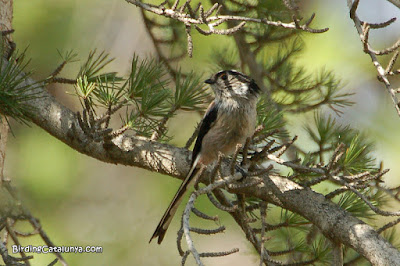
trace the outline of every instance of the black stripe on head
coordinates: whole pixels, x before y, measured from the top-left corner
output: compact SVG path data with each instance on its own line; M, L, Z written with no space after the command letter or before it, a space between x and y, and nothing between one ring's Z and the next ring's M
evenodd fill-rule
M244 83L249 83L251 80L251 78L244 74L235 70L228 70L229 74L230 74L236 78L240 81Z
M216 80L223 77L223 75L227 75L229 71L225 70L221 70L223 71L219 71L215 76L215 80Z
M232 73L228 70L223 70L219 72L218 72L215 77L215 80L222 79L223 82L225 86L228 90L229 91L233 90L232 89L232 86L228 78L228 75Z
M249 85L249 87L252 93L253 92L255 94L259 94L261 90L254 80L252 79Z
M235 70L230 70L229 72L230 74L235 76L238 80L244 83L248 83L249 84L249 88L252 93L257 94L261 91L259 87L253 79L252 79L248 76L242 73Z

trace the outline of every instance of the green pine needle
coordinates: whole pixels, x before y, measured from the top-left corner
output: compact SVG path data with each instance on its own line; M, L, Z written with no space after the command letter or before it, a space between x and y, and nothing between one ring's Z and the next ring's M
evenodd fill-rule
M166 86L168 85L169 81L166 77L166 72L163 66L158 62L154 60L148 60L146 59L139 62L139 58L134 55L131 65L131 72L128 79L123 86L126 98L133 104L135 108L129 111L126 117L127 121L132 124L134 129L147 136L153 131L157 129L158 124L157 117L163 117L167 116L171 108L170 104L171 92Z
M307 224L308 226L310 222L303 217L297 214L284 209L281 209L281 222L287 222L289 226L301 231L305 232L309 230L309 226L305 227Z
M92 82L89 82L87 76L77 77L77 82L74 87L75 87L75 91L77 96L81 99L90 99L91 97L91 93L95 90L96 86L96 84Z
M105 82L106 79L113 80L111 79L122 81L122 78L118 77L116 72L112 72L100 73L106 66L114 60L113 58L109 59L109 54L106 54L104 51L97 55L95 50L90 52L87 59L81 67L77 77L81 77L86 76L89 82L99 82L97 81Z
M331 252L331 247L329 242L325 237L321 236L317 238L317 240L313 242L312 248L312 252L313 256L319 263L326 264L330 263L332 261Z
M332 116L324 117L319 113L315 113L314 120L314 125L307 125L304 127L310 138L319 148L315 153L327 153L328 155L332 155L333 150L341 143L345 144L346 149L344 155L339 162L345 174L354 174L366 171L370 171L375 172L377 167L375 161L371 155L373 148L373 144L366 140L365 136L356 130L352 129L348 126L338 124ZM309 162L312 158L317 159L310 154L308 158Z
M344 193L340 196L338 203L337 201L337 203L341 208L349 212L356 217L361 218L372 218L374 214L366 203L356 195L349 191ZM375 203L374 206L377 202L373 202Z
M142 60L139 64L139 58L134 54L131 65L131 72L129 78L123 87L126 87L128 97L134 99L132 98L142 97L146 90L151 91L157 92L165 89L169 82L166 78L166 72L162 64L158 62L153 59L147 60L148 59Z
M344 169L348 172L354 174L364 171L373 171L376 169L375 165L375 161L370 155L373 149L373 145L371 143L367 143L360 134L355 134L348 146L346 150L344 158L341 161Z
M93 92L95 96L98 103L103 106L107 108L109 108L112 106L116 105L121 102L124 95L124 92L123 87L119 86L120 85L119 80L121 79L116 79L115 77L111 77L110 81L108 77L104 77L103 81L99 77L96 83L97 87L96 88Z
M349 126L339 125L336 121L332 116L324 117L318 111L314 115L314 125L308 125L310 124L305 125L305 129L311 139L317 144L322 146L328 144L334 143L340 140L343 141L343 137L347 137L349 133L350 135L351 130Z
M25 59L26 50L21 53L14 52L8 61L2 57L0 60L0 112L2 117L4 115L13 118L20 122L28 123L29 119L26 115L34 111L33 107L26 105L26 101L33 99L38 97L36 93L32 92L35 87L40 85L41 82L32 83L27 85L26 80L31 76L31 72L26 70L30 60ZM3 55L3 42L0 35L0 54Z
M64 53L57 49L57 51L59 55L62 59L64 61L68 63L76 62L80 60L78 58L77 60L78 54L76 53L72 50L67 51Z
M283 112L276 110L275 106L268 101L266 97L260 97L260 98L257 104L257 124L264 127L261 134L264 134L272 131L278 129L279 131L275 134L270 136L282 139L286 138L290 135L285 128L286 123L283 117Z
M202 109L205 101L209 96L207 92L207 88L201 80L201 77L197 75L193 72L188 73L184 79L180 70L176 76L176 83L174 96L173 100L173 104L177 110L181 108L187 110L198 110Z
M341 92L343 85L336 77L333 72L322 69L316 74L310 74L302 67L296 65L295 61L296 57L303 49L303 41L299 38L295 38L285 42L282 42L278 48L268 50L259 57L260 62L263 66L267 84L267 88L273 92L272 94L274 101L289 111L295 113L306 112L317 109L322 106L327 106L336 112L341 112L340 109L353 104L349 99L352 93Z
M270 58L264 63L264 67L266 71L271 73L275 72L279 75L282 75L283 70L287 67L293 66L292 65L289 60L303 50L304 46L303 42L300 38L296 38L288 42L282 42L277 50L275 56L267 56Z
M400 249L400 241L398 239L398 233L396 229L396 227L393 227L389 229L384 231L382 234L382 236L392 244L395 248Z

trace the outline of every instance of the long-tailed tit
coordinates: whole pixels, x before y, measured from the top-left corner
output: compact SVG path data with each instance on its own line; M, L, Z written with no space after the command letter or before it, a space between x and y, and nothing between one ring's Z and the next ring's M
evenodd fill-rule
M254 132L256 124L256 111L257 97L260 89L253 79L235 70L224 70L217 73L204 82L210 84L215 94L215 98L208 108L204 117L201 123L200 128L193 151L190 171L178 190L158 225L150 240L154 238L158 237L158 244L161 243L176 211L188 187L198 179L198 172L202 165L206 166L216 161L220 152L226 155L231 155L235 150L238 144L244 144L247 138L252 136Z

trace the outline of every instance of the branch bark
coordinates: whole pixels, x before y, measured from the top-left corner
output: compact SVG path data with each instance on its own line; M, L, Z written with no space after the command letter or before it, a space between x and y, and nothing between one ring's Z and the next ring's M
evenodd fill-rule
M36 93L41 97L25 102L36 110L29 115L33 122L55 137L79 152L108 163L128 165L142 168L178 178L183 180L190 166L190 152L186 149L156 142L143 137L134 136L130 137L121 135L109 142L97 142L89 141L79 126L76 116L73 112L61 104L42 87L37 87L31 92ZM248 197L256 197L299 214L303 216L317 226L325 236L332 240L340 242L354 249L374 265L395 265L400 259L400 252L394 248L391 244L379 235L373 228L362 221L352 216L347 212L324 197L308 188L304 188L288 179L272 175L268 178L265 178L263 183L253 187L247 187L235 189L230 189L230 192L244 194ZM225 176L230 174L229 165L223 165L222 172ZM32 84L33 80L26 80L27 83Z
M0 171L0 185L5 176L3 174L4 170L4 162L6 154L6 147L9 127L6 118L3 114L0 114ZM0 10L0 31L12 30L12 22L13 4L13 0L0 0L0 7L2 7ZM7 40L11 40L11 36L6 36ZM1 42L0 45L4 45Z
M388 0L388 1L398 8L400 8L400 0Z

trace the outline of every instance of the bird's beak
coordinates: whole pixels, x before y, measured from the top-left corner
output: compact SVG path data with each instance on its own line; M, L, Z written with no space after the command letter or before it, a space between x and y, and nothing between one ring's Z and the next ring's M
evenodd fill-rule
M208 79L204 81L205 83L209 84L213 84L216 82L212 79Z

